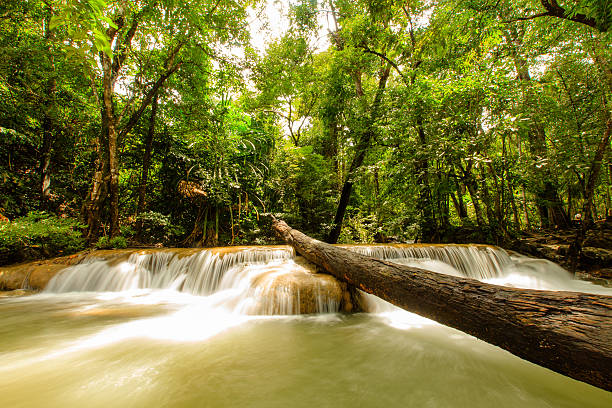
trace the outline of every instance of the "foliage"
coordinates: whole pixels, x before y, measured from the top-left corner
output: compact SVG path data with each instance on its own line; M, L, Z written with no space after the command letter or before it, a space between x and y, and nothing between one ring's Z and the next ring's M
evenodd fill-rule
M184 229L180 226L172 224L170 216L153 211L149 211L139 215L138 219L142 221L143 225L141 232L143 242L152 243L170 243L174 242L185 233Z
M68 255L84 248L85 243L80 230L85 226L74 219L59 217L42 212L31 212L26 216L16 219L11 222L0 222L0 262L4 263L34 257L45 257L61 255Z
M187 7L176 1L29 0L5 3L0 22L0 214L13 220L40 209L64 219L79 218L88 223L88 240L94 246L99 235L125 237L140 244L193 245L249 244L271 241L261 214L274 213L322 240L334 229L336 215L341 216L341 242L369 242L394 237L399 240L503 240L522 230L567 226L568 218L591 205L594 219L612 209L612 173L609 144L604 138L612 103L612 57L609 2L598 1L475 0L397 1L298 0L290 2L287 31L267 42L266 50L254 50L249 41L248 9L258 1L197 0ZM546 6L555 3L566 11L561 16L547 11ZM99 246L123 245L104 237Z
M128 243L126 238L122 236L118 236L111 238L107 236L101 236L98 240L95 246L98 249L124 249L128 247Z

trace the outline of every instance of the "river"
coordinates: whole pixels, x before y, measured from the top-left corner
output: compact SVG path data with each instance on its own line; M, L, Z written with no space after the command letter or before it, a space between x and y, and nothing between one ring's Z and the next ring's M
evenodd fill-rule
M305 272L290 249L253 248L221 251L135 253L117 260L90 259L57 275L40 295L0 300L0 407L467 407L612 407L612 394L525 361L483 341L392 306L372 296L364 294L363 305L368 312L340 313L341 302L325 291L324 285L314 284L321 291L315 302L316 313L300 314L300 296L305 297L305 291L278 279L279 275ZM352 250L441 272L481 279L491 283L549 290L573 290L612 295L612 290L573 279L566 271L547 261L511 256L499 249L473 246L427 247L419 246L361 247ZM273 306L263 298L282 303L282 307Z

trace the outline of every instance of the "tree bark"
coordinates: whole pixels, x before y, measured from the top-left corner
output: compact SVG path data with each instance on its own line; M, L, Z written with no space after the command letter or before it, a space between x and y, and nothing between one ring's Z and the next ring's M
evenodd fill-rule
M104 205L108 204L110 220L110 236L114 237L120 234L119 223L119 145L122 139L135 125L167 79L172 75L182 66L182 62L176 62L177 56L187 41L179 42L175 47L171 49L164 65L166 69L143 95L139 106L123 126L123 113L117 117L114 104L115 86L122 68L131 51L132 40L139 28L141 19L148 7L143 8L139 13L133 15L130 26L126 26L125 9L124 4L119 10L114 22L116 26L112 26L106 31L110 42L114 44L113 59L103 52L99 52L99 60L102 70L101 131L98 143L99 152L93 182L84 209L88 225L87 237L90 242L97 238Z
M86 238L88 242L92 243L97 239L101 222L103 205L106 199L108 183L106 182L108 173L107 144L107 136L106 123L103 112L101 112L101 118L102 128L96 143L96 148L97 156L94 165L95 170L93 175L92 186L84 203L83 210L84 218L88 227Z
M473 173L472 174L473 161L470 160L464 168L461 163L457 163L459 169L462 173L463 182L470 196L472 202L477 223L478 227L483 227L485 224L480 203L480 198L478 192L478 186L477 182Z
M418 140L421 147L421 151L418 156L415 165L416 179L419 199L416 204L418 211L422 215L420 239L421 242L431 242L437 239L437 223L433 208L434 201L432 198L432 191L430 187L430 181L429 160L426 153L427 141L424 125L421 113L417 112L416 122L417 126Z
M43 134L42 143L41 157L39 169L41 178L40 197L40 206L41 210L47 210L49 206L49 201L51 197L51 174L50 176L52 150L54 142L53 128L54 128L52 119L48 111L46 111L43 118L42 127ZM49 89L51 96L55 91L55 86L50 84ZM53 84L56 81L52 80Z
M113 238L119 234L119 164L117 138L118 136L116 118L114 112L113 94L114 90L114 86L107 82L111 79L105 77L103 82L104 92L103 104L105 119L107 122L107 143L109 179L108 190L109 190L110 232L110 237Z
M514 187L509 181L508 183L508 199L511 205L515 226L516 229L520 230L521 228L521 224L518 209L516 204L516 200L514 195L514 191L515 191Z
M288 226L285 222L274 219L272 226L281 237L307 259L339 279L405 309L462 331L506 350L517 356L562 374L612 392L612 297L574 292L560 292L509 288L483 283L476 280L451 276L371 258L315 240Z
M464 192L461 187L459 183L458 178L454 173L453 175L455 186L455 192L451 193L451 197L457 213L460 219L463 226L468 225L470 222L468 212L463 198Z

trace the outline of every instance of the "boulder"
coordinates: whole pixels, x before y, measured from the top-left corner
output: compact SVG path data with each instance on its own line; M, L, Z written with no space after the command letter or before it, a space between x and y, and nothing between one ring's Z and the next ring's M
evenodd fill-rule
M597 269L612 267L612 250L602 248L594 247L582 247L581 259L582 263L593 267Z
M246 312L252 314L274 315L307 314L342 311L350 311L354 309L353 298L347 288L346 284L327 274L317 273L315 266L300 259L296 262L292 262L273 268L268 272L254 279L249 294L251 299L255 299L255 303L248 305Z
M607 249L612 249L612 235L610 231L601 228L589 231L585 240L583 243L583 247L595 247Z

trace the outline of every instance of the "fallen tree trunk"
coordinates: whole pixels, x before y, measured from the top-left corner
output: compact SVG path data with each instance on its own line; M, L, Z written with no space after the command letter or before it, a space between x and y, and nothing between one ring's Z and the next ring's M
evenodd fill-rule
M509 288L485 283L472 279L451 276L371 258L315 240L292 228L282 221L274 220L273 229L300 254L332 275L364 291L375 295L402 308L464 332L504 349L519 357L562 374L612 392L612 296L606 296L573 292L560 292Z

